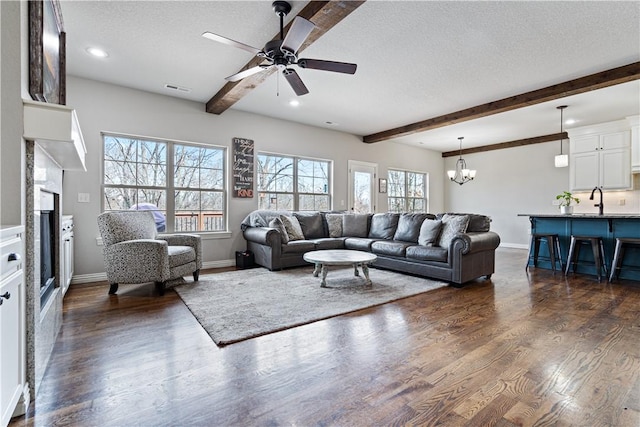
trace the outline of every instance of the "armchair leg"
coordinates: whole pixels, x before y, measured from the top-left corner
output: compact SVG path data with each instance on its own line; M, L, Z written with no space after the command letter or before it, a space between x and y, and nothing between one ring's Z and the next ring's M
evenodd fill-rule
M111 295L115 295L118 289L118 283L112 283L111 282L110 287L108 294Z
M198 269L193 272L193 277L194 281L198 281L199 279L199 277L200 269Z
M163 296L165 293L165 282L155 282L155 286L157 291L160 296Z

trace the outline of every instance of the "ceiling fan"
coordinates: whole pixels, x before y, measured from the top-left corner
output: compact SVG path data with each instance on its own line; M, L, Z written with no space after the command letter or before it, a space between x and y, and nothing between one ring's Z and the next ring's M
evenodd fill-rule
M273 1L272 6L274 11L280 19L280 39L268 41L262 50L210 32L202 33L203 37L248 51L265 61L259 65L226 77L228 81L235 82L252 75L266 70L276 66L282 73L298 97L310 93L295 70L289 67L293 65L304 68L351 74L355 74L357 64L306 58L298 59L297 52L315 27L313 23L299 16L295 17L288 33L284 37L284 18L291 10L291 5L286 1Z

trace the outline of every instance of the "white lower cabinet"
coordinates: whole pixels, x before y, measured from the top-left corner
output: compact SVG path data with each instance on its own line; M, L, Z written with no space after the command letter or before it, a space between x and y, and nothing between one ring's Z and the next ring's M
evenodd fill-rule
M29 400L28 388L26 384L25 353L25 299L23 257L24 252L23 233L23 227L0 227L0 376L0 426L7 426L12 416L24 414Z

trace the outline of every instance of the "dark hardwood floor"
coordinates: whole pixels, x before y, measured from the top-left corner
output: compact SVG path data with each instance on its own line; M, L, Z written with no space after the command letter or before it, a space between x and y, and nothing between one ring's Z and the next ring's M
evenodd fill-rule
M66 296L63 326L37 399L26 416L14 419L10 426L166 426L377 426L400 425L486 426L640 426L640 284L636 282L599 283L592 276L564 276L544 270L524 271L525 250L499 249L497 255L497 269L490 282L478 281L462 288L446 287L385 305L218 348L172 290L163 297L154 295L153 285L121 286L118 296L107 296L107 284L73 285Z

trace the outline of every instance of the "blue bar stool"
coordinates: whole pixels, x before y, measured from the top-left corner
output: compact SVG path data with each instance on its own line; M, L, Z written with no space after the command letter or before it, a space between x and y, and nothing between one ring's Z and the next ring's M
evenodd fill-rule
M561 257L561 253L559 239L559 234L532 233L530 247L525 270L528 268L532 253L533 251L533 261L534 267L537 267L539 255L540 244L542 241L546 241L548 250L548 258L551 263L552 271L556 272L556 263L560 262L560 271L563 271L563 265Z
M604 255L604 246L602 237L586 236L577 236L571 235L571 239L568 257L567 259L566 266L565 275L568 275L571 266L573 263L573 272L576 272L578 262L580 247L584 244L590 245L593 253L595 268L596 266L596 274L600 283L601 279L601 270L604 270L606 278L607 276L607 268Z
M629 246L636 246L640 247L640 238L616 238L616 243L613 262L612 261L611 273L609 278L609 282L611 282L618 278L621 270L624 259L625 249Z

